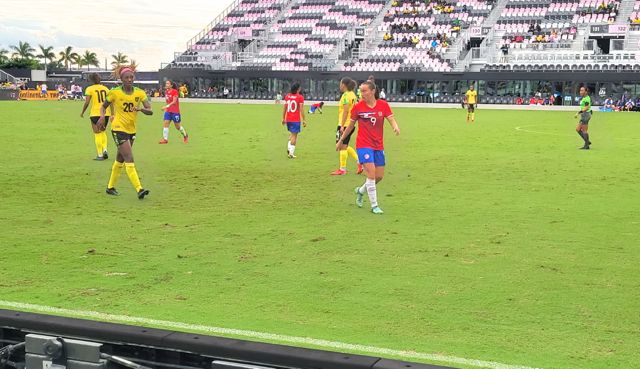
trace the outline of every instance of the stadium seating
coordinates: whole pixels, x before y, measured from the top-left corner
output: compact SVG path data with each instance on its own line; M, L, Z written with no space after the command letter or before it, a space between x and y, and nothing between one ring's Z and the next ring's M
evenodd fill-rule
M610 64L616 64L615 70L634 70L640 58L635 53L608 55L599 55L597 50L585 50L582 44L587 25L614 23L619 15L620 0L497 0L501 6L493 13L495 6L494 0L269 0L242 0L184 52L171 65L175 67L200 68L208 69L222 67L243 70L305 71L311 70L378 71L424 71L447 72L453 70L465 40L459 36L471 28L490 28L496 36L490 46L496 50L483 70L517 71L522 70L592 70L596 71L611 70ZM220 46L225 43L242 41L238 35L246 36L260 34L263 39L247 55L239 56ZM358 26L368 27L367 41L358 47L358 52L352 54L354 29ZM629 13L630 7L624 13L630 23L640 23L640 0L636 0L633 12ZM492 21L488 25L484 22L491 16Z
M493 6L483 1L473 0L462 0L454 3L448 3L443 1L413 2L394 2L389 12L385 14L384 22L378 30L385 33L382 42L365 57L354 61L345 63L343 67L344 71L436 71L440 72L451 71L452 67L449 63L443 59L443 55L464 26L481 25Z
M333 68L338 55L344 48L344 40L347 34L357 26L365 25L378 15L385 4L385 0L340 0L336 1L322 0L302 0L288 10L282 19L272 27L270 41L252 60L243 64L239 69L259 69L305 71L314 68Z
M193 50L204 50L213 49L215 45L234 33L247 32L252 32L256 30L264 30L266 26L282 9L286 0L242 0L239 5L228 14L200 40L194 45Z

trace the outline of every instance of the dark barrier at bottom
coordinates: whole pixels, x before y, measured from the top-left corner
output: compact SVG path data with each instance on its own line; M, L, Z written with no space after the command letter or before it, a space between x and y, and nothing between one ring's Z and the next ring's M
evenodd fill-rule
M18 90L6 90L0 89L0 101L3 100L18 100L20 91Z
M20 369L99 369L127 367L137 369L155 368L212 369L270 369L274 368L313 369L455 369L446 367L384 359L379 357L356 355L255 342L125 325L5 310L0 309L0 365Z

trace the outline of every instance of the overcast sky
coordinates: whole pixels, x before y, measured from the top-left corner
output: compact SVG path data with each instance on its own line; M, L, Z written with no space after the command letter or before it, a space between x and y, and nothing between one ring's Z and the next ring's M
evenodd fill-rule
M119 51L136 60L140 66L139 70L158 70L161 63L171 62L175 51L185 51L187 41L196 35L235 0L140 0L132 1L114 0L108 1L54 0L0 0L2 15L0 19L0 48L9 49L9 45L17 45L19 40L28 42L38 51L37 45L53 46L56 54L67 46L72 46L79 54L88 49L96 53L102 66L106 57L110 66L112 55Z

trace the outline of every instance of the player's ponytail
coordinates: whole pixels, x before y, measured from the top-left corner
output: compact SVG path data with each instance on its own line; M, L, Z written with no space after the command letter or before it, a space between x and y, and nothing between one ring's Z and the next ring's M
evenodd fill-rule
M290 91L290 93L294 94L299 93L299 91L301 87L300 83L296 82L292 84Z

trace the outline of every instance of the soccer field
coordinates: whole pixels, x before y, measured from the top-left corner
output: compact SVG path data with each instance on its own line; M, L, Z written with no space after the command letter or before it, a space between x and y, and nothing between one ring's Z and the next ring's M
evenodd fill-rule
M282 107L274 105L182 104L183 120L191 141L185 145L172 127L169 145L157 145L163 131L158 103L153 117L140 116L134 153L142 184L152 192L139 202L125 174L120 178L118 198L104 193L113 160L97 162L88 118L80 119L81 102L59 102L0 102L0 120L4 125L0 171L0 307L16 302L311 338L406 351L405 360L429 362L463 368L478 368L471 363L425 359L420 353L493 362L493 368L533 367L547 369L640 368L640 244L639 181L640 134L635 113L595 113L591 123L592 151L577 150L582 143L575 131L574 112L477 110L475 125L465 124L464 110L395 108L401 136L386 130L386 177L378 186L379 201L386 214L378 216L355 206L353 188L364 181L350 160L348 176L331 177L339 159L335 150L336 107L325 107L325 114L308 116L308 128L300 134L295 161L285 157L287 132L281 127ZM116 149L110 137L109 150L113 158Z

